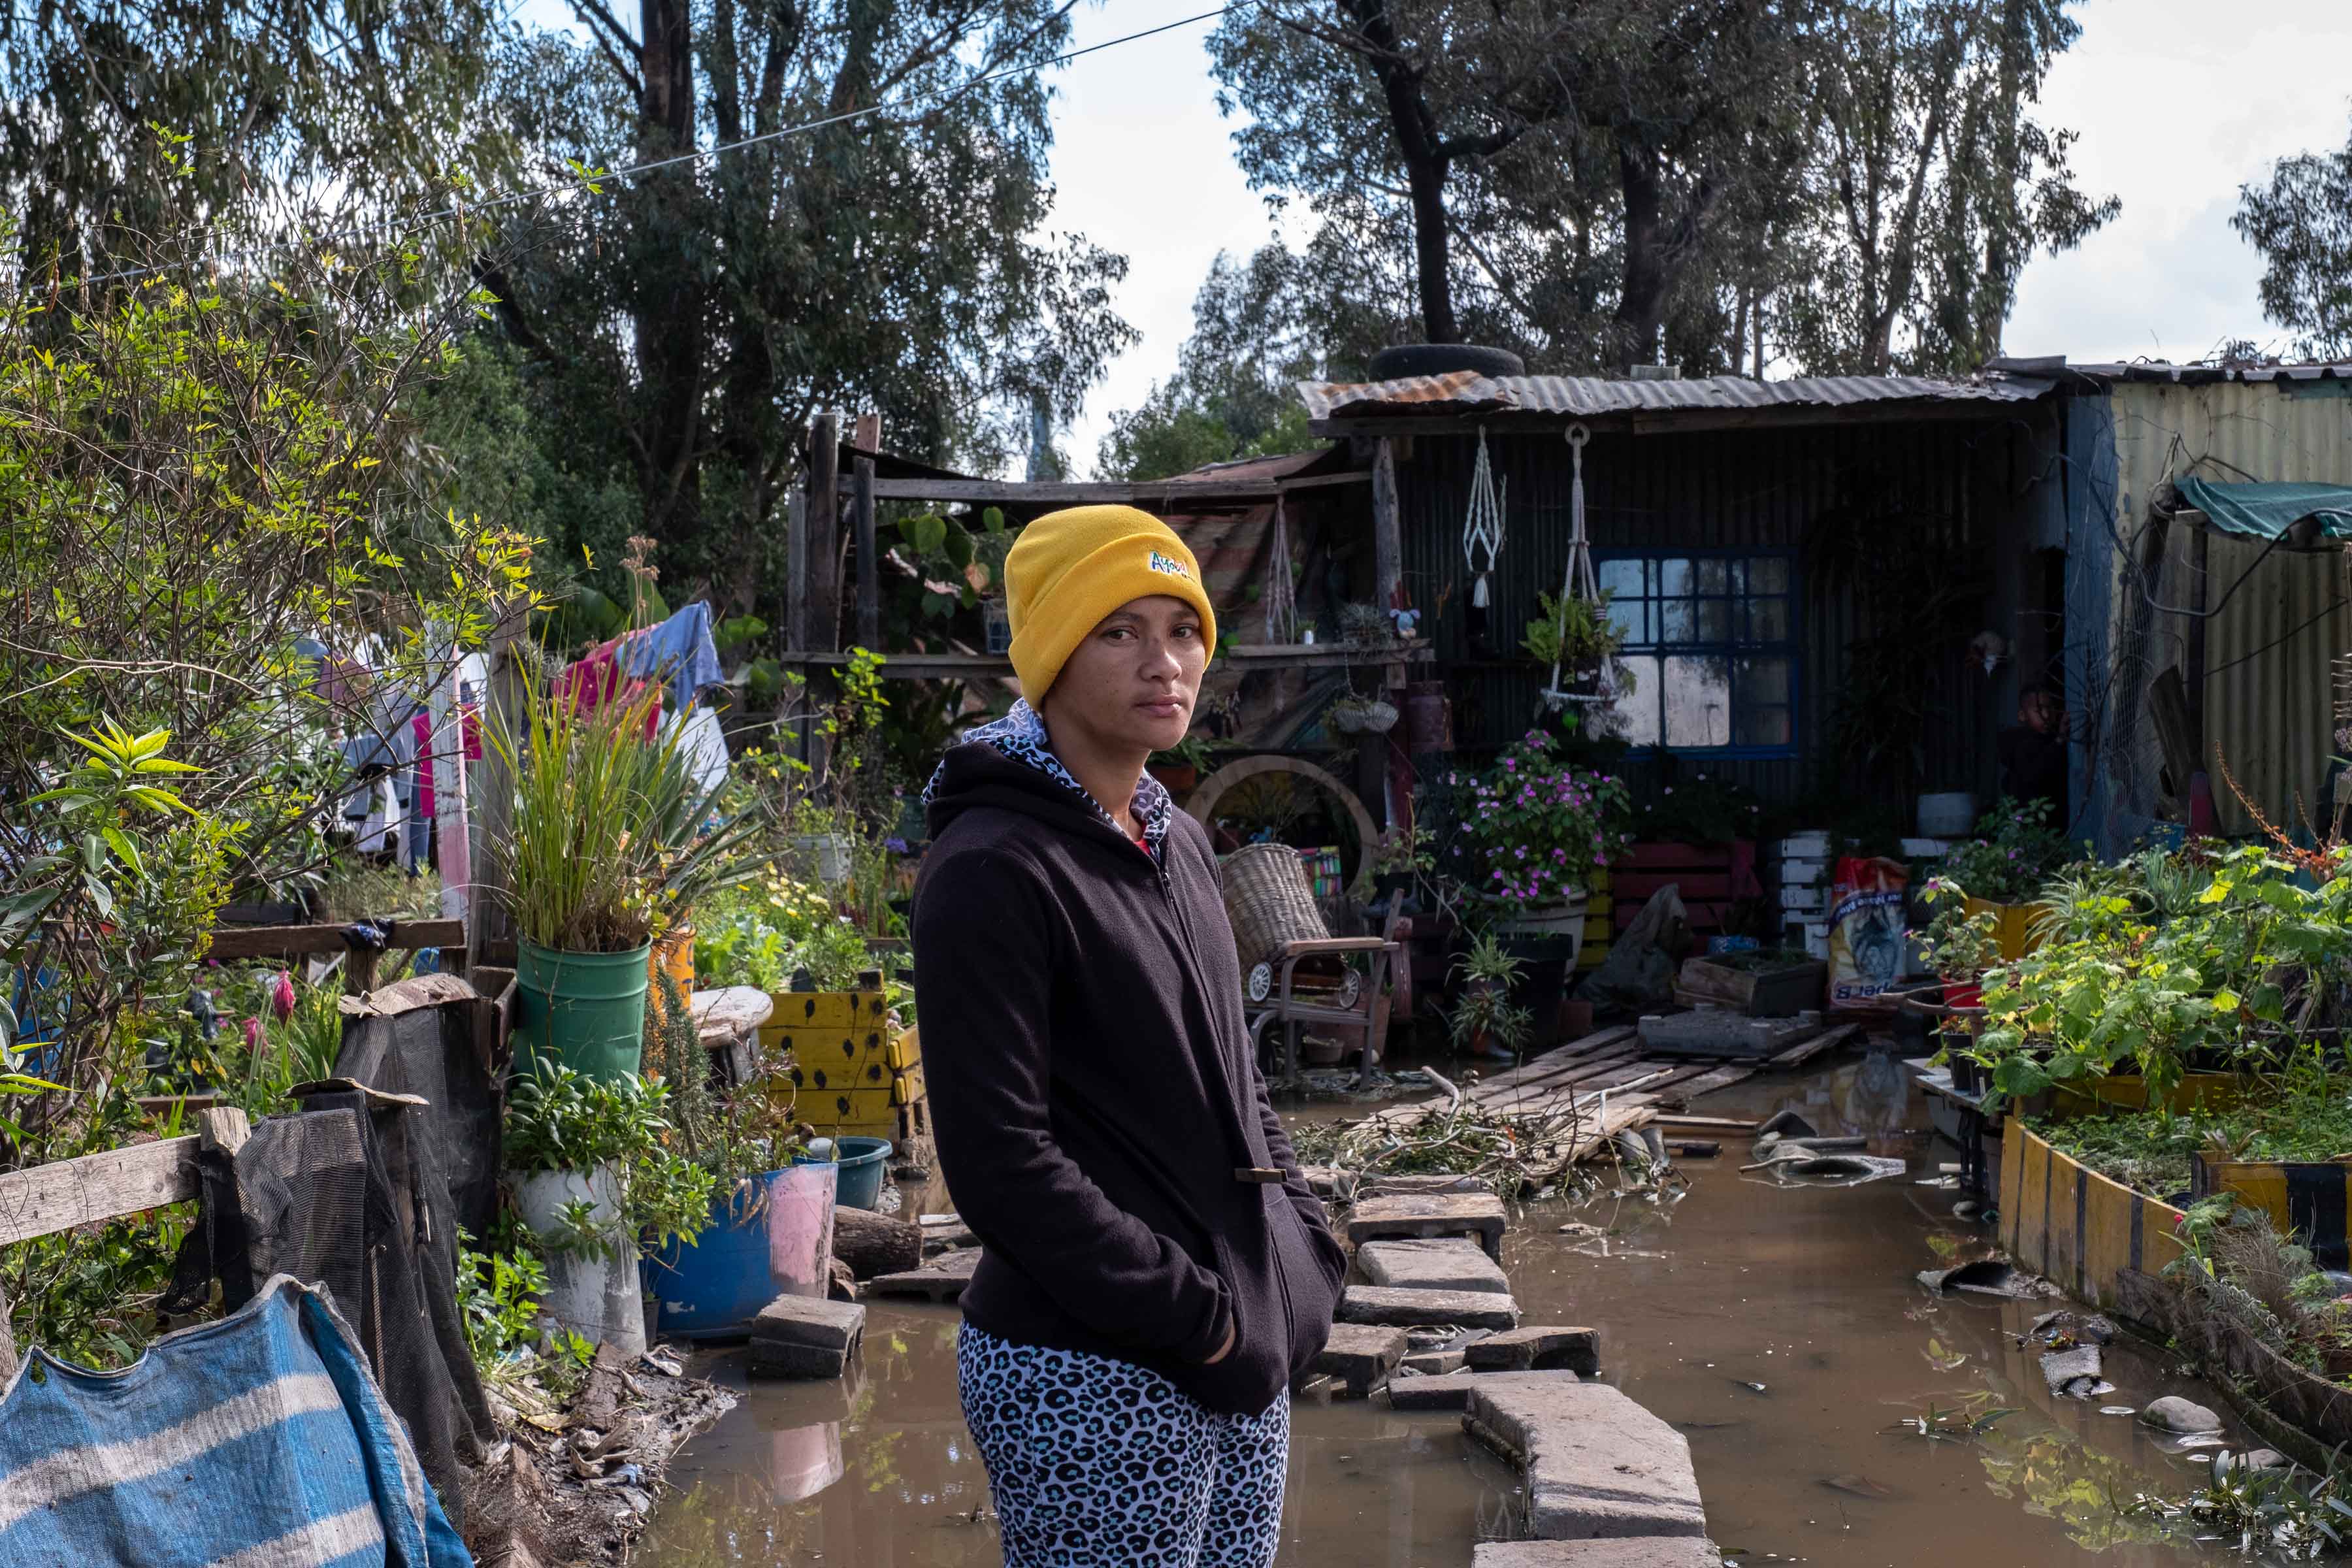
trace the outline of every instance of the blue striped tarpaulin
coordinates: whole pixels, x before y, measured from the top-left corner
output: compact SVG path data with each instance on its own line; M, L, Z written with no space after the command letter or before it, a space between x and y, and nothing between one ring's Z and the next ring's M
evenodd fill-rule
M471 1568L471 1559L426 1484L404 1430L385 1402L354 1337L324 1292L279 1274L233 1316L159 1338L134 1364L108 1373L73 1366L35 1348L0 1400L0 1564L67 1564L76 1568Z

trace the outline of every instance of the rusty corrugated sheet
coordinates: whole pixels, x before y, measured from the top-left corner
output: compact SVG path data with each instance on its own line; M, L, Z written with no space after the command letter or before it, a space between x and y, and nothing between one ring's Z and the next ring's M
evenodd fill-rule
M2252 571L2207 627L2205 700L2209 732L2248 795L2274 824L2300 826L2305 808L2318 817L2317 793L2331 749L2331 661L2352 647L2352 611L2341 554L2273 554L2255 566L2263 546L2215 532L2209 542L2207 603L2216 602ZM2352 366L2249 367L2223 374L2197 367L2123 366L2113 384L2118 478L2114 514L2120 541L2134 544L2159 485L2177 475L2352 484ZM2147 657L2150 674L2165 668L2185 647L2185 616L2154 616ZM2158 596L2161 603L2180 605L2189 586L2178 539ZM2244 833L2253 826L2218 778L2215 792L2225 828ZM2118 552L2116 624L2131 605ZM2154 768L2151 753L2132 759L2143 771Z
M1373 383L1339 384L1302 381L1297 384L1311 420L1347 419L1379 416L1512 414L1598 417L1614 414L1841 407L1907 403L2029 402L2047 395L2054 384L2046 378L2002 375L1964 382L1910 376L1836 376L1761 381L1735 376L1669 380L1628 380L1557 376L1486 377L1472 371Z

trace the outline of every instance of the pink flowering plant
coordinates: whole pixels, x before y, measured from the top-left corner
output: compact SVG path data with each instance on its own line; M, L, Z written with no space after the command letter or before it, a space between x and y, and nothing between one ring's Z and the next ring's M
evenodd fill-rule
M2063 831L2051 825L2052 807L2046 800L2021 804L2004 796L1978 820L1974 837L1954 845L1937 868L1937 879L1966 889L1966 894L2000 905L2034 901L2046 880L2070 858Z
M1465 780L1457 773L1447 781L1459 788L1460 824L1446 865L1476 900L1505 916L1542 909L1579 897L1630 841L1631 799L1619 777L1576 768L1555 755L1549 737L1533 730L1506 752L1491 773Z

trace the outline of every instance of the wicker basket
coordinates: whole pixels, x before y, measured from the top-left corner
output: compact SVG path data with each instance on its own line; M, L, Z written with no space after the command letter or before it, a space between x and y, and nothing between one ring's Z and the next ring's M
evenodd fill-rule
M1271 961L1285 944L1294 941L1324 939L1329 934L1295 848L1286 844L1268 842L1245 846L1224 858L1222 874L1223 897L1234 933L1242 973L1246 975L1258 964Z

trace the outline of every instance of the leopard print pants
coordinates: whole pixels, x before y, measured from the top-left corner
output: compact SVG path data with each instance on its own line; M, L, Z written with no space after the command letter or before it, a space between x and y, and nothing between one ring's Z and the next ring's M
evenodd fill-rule
M958 1358L962 1410L991 1479L1006 1568L1269 1568L1278 1546L1288 1448L1291 1402L1282 1395L1255 1417L1213 1414L1159 1373L1110 1357L1009 1343L966 1322L959 1330Z

